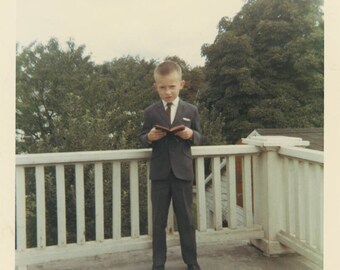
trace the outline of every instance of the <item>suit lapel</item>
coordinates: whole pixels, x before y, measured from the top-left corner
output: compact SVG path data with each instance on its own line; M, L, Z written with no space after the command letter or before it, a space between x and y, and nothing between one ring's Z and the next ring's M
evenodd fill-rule
M156 109L156 113L161 116L162 123L159 123L163 126L167 126L170 127L170 125L167 114L166 114L162 101L161 101L157 103Z

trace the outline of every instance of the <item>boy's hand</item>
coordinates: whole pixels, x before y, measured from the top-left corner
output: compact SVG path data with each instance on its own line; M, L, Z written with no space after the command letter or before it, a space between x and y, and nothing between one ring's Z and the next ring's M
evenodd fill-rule
M165 136L166 136L166 132L161 130L157 130L156 128L152 128L148 134L147 137L149 142L151 143L151 142L159 140Z
M183 139L186 140L192 139L193 134L193 130L187 127L185 127L185 129L176 133L175 135L178 136Z

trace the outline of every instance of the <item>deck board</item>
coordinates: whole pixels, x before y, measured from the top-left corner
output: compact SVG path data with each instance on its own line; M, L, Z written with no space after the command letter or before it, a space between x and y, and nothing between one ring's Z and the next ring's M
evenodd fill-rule
M246 241L229 241L231 242L220 244L208 244L198 246L198 259L201 266L202 270L222 270L231 269L246 270L250 269L263 270L275 269L276 270L317 270L322 269L317 266L303 257L296 254L285 255L269 257L263 255L261 251L251 245ZM73 259L51 262L45 264L33 265L29 266L28 270L97 270L105 270L109 269L120 270L150 270L152 262L151 249L139 251L115 253L98 256L87 257L80 259ZM178 246L168 248L168 257L165 270L185 270L186 266L181 259L180 250Z

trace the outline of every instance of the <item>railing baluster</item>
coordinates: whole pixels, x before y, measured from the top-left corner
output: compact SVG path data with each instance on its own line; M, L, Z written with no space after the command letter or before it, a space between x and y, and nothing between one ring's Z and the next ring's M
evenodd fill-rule
M139 197L138 176L138 161L135 160L130 162L130 201L131 223L131 237L135 238L140 236L139 219Z
M289 184L289 159L285 157L283 157L283 171L282 169L283 177L283 189L284 197L283 195L284 203L284 207L285 213L284 211L285 217L285 230L289 235L290 233L290 214L289 209L290 205Z
M316 168L316 178L317 188L316 189L317 193L315 199L317 203L317 206L315 210L316 212L316 229L317 227L316 234L316 246L318 250L323 251L323 238L322 234L323 230L323 170L321 166L317 165Z
M104 240L104 205L103 200L104 202L103 183L103 164L98 162L99 163L95 163L95 215L96 241L100 241L99 242Z
M288 158L286 158L287 162L287 188L286 192L287 208L286 217L287 215L287 233L292 236L295 232L295 214L294 197L295 191L294 187L293 170L292 172L293 166L293 161Z
M45 184L44 167L43 165L39 165L37 166L36 167L36 191L37 213L37 247L40 248L45 248L46 246L46 216L45 195Z
M204 162L204 158L202 157L198 157L195 162L196 162L196 195L197 214L197 218L198 230L201 231L206 231L207 229L206 205L205 189Z
M67 240L66 239L66 208L65 203L66 205L65 194L65 180L64 165L56 165L56 178L57 200L57 214L58 236L58 244L59 246L66 245Z
M229 156L228 159L228 169L227 173L228 177L228 183L227 181L228 187L228 192L227 190L228 196L228 227L231 228L236 228L237 226L236 204L236 181L235 160L235 156Z
M300 236L300 217L299 219L301 209L298 207L299 197L299 181L299 162L296 158L295 160L294 158L292 166L293 172L293 177L294 201L294 206L295 214L294 218L295 223L294 224L294 229L295 235L298 239Z
M26 229L26 207L25 176L25 168L20 166L21 167L17 166L16 169L16 227L17 233L16 237L17 243L17 250L24 250L27 248Z
M297 193L296 196L297 202L296 200L297 218L297 239L300 240L305 239L305 215L304 211L305 207L304 202L305 193L303 189L305 178L302 168L302 164L298 161L298 166L297 181L296 185L297 185L296 189Z
M253 220L252 201L252 193L251 172L251 156L246 155L243 159L243 174L242 172L243 178L243 206L245 222L245 226L250 228L253 224Z
M296 167L297 165L296 184L295 188L296 192L295 194L296 202L296 230L296 235L297 239L302 240L304 236L303 217L303 198L302 200L303 194L303 188L302 190L303 182L303 177L301 169L300 163L298 160L294 161Z
M80 244L84 244L85 242L85 213L84 192L84 168L83 164L77 164L75 165L76 185L76 205L77 227L77 243Z
M113 172L112 175L112 181L113 185L112 190L112 198L113 196L112 203L113 203L112 210L113 211L112 216L113 217L112 224L113 239L120 239L121 237L121 162L117 161L114 161L112 167Z
M311 174L309 164L309 162L304 162L303 164L303 168L302 168L305 179L304 180L304 184L303 189L305 194L304 195L304 202L305 222L304 226L305 236L305 240L308 245L310 245L310 238L312 233L310 229L310 214L312 209L311 208L311 202L312 198L310 193L311 189Z
M214 157L213 159L212 168L212 172L213 178L212 176L213 194L214 214L214 226L215 230L220 230L223 228L222 223L222 210L221 201L222 203L221 194L221 179L220 162L220 158L218 157Z

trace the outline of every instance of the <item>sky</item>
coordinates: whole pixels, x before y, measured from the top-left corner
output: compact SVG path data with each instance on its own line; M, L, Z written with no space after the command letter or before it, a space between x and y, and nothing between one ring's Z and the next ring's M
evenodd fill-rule
M183 59L192 67L203 66L205 60L201 55L201 48L203 44L212 44L217 34L217 26L220 19L225 16L232 18L240 11L245 2L244 0L169 0L165 1L155 0L24 0L17 0L16 9L16 40L20 47L27 46L34 41L45 44L50 38L55 37L64 48L67 40L73 39L77 46L86 45L86 54L91 54L91 59L98 64L129 55L138 56L143 59L154 59L161 62L165 57L175 55Z

